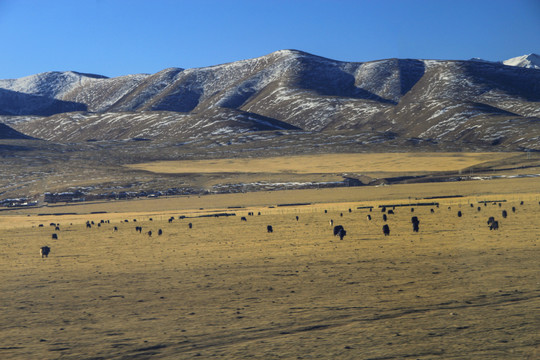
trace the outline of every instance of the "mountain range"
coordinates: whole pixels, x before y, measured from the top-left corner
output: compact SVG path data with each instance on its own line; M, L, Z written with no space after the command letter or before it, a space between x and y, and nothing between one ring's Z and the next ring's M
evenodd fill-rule
M0 138L35 138L57 142L80 142L103 140L147 139L152 140L181 140L228 134L242 134L260 131L299 131L316 133L349 134L364 132L388 134L394 137L490 146L503 149L540 149L540 56L532 54L499 62L464 60L389 59L365 62L342 62L294 50L280 50L262 57L208 67L191 69L169 68L154 74L140 74L109 78L104 76L74 72L48 72L17 79L0 80Z

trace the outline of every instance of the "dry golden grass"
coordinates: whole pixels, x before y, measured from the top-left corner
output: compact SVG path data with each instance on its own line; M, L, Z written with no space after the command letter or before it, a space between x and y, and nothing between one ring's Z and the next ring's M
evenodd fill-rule
M30 211L0 215L1 272L0 301L0 359L149 359L190 359L196 356L208 357L274 359L318 358L333 359L534 359L538 357L540 312L540 282L538 241L540 236L538 180L518 179L505 181L410 185L385 187L261 193L90 204L44 209L40 212L74 212L78 215L40 216ZM390 237L381 236L381 210L356 210L356 206L409 202L407 194L415 197L460 194L466 197L437 200L442 204L431 213L430 207L396 208L396 215L389 215ZM333 236L329 220L344 226L348 233L343 242ZM313 206L268 207L280 203L312 200ZM215 212L236 212L236 217L202 218L196 216ZM485 222L492 215L502 223L499 231L490 231ZM489 204L477 210L478 200L509 200L501 206ZM39 258L39 247L48 244L53 249L48 259ZM59 240L52 240L50 222L60 223ZM411 215L420 217L420 233L412 233ZM86 228L85 221L111 220L110 224ZM510 212L507 219L500 218L502 208ZM135 233L135 226L143 226L143 234ZM272 234L265 232L268 224L275 228ZM242 209L226 209L230 206L247 206ZM88 214L99 209L107 214ZM459 209L465 214L459 219L456 214ZM171 224L167 220L172 214L176 218ZM178 215L193 217L179 221Z
M516 156L517 153L367 153L363 154L327 154L296 156L287 156L264 158L251 158L175 161L159 161L147 163L127 165L129 168L148 171L156 173L181 174L202 173L296 173L300 174L315 173L340 173L344 172L363 173L456 171L488 161L500 160Z

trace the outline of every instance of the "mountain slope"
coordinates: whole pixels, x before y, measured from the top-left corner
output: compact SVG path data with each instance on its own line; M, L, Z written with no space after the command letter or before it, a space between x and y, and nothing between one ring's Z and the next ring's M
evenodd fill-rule
M90 139L126 139L137 137L156 139L183 139L220 134L287 129L314 132L346 131L351 132L391 132L403 138L421 138L439 141L479 142L483 144L503 145L513 148L537 146L540 135L537 124L540 117L540 71L532 67L510 66L495 62L398 59L390 59L361 63L336 61L295 50L281 50L262 57L202 68L190 69L169 68L152 75L140 74L111 78L79 73L46 73L15 80L0 80L0 115L5 115L1 121L30 136L57 141L84 141Z

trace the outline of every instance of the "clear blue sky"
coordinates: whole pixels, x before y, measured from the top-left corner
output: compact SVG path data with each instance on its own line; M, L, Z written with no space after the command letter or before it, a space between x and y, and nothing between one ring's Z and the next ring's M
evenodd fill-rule
M296 49L342 61L368 61L388 58L467 59L475 57L496 61L531 53L540 53L540 0L228 0L0 0L0 79L16 78L47 71L75 71L100 74L112 77L137 73L154 73L169 67L193 68L212 65L261 56L282 49Z

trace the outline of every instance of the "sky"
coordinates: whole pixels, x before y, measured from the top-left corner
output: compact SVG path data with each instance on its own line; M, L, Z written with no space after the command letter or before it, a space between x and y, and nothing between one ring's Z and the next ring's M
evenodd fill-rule
M295 49L337 60L359 62L392 58L463 60L475 57L493 61L499 61L531 53L540 54L540 0L175 0L0 0L0 79L12 79L49 71L73 71L104 75L110 77L140 73L154 73L170 67L189 68L203 67L262 56L281 49Z

